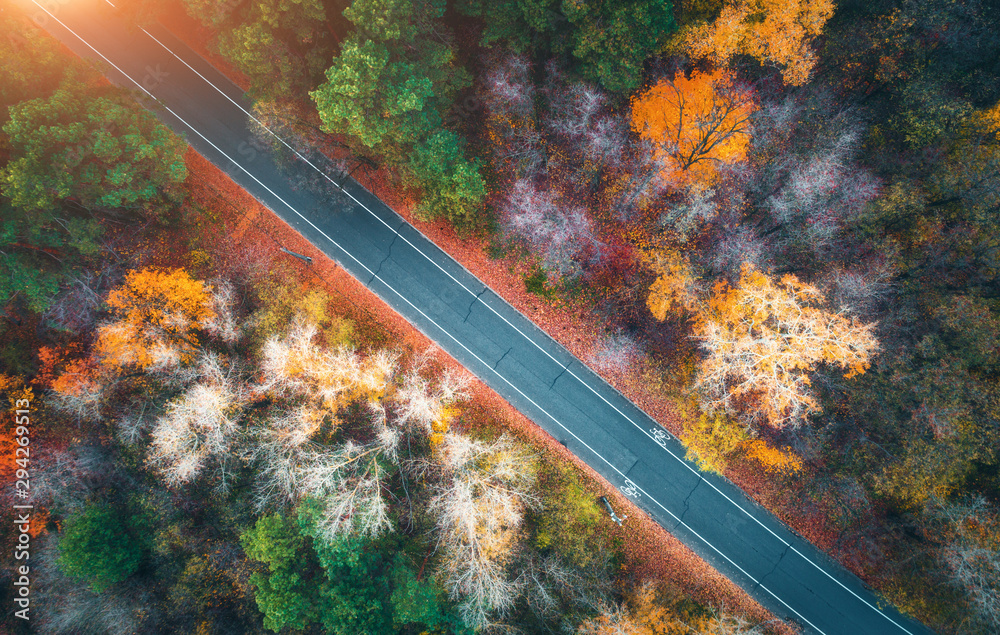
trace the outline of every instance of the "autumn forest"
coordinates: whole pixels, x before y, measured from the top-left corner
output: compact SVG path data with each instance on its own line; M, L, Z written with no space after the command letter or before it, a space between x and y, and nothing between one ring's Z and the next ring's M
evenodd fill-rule
M252 104L256 151L271 152L290 175L307 160L367 188L659 422L701 471L724 476L902 612L943 634L1000 632L1000 3L983 0L120 0L115 18L168 29L245 91ZM3 631L14 633L658 634L755 635L799 632L694 555L562 445L542 431L239 186L157 118L156 105L74 54L14 3L3 2L0 31L0 451ZM31 621L16 618L17 549L30 535ZM19 485L30 473L31 527L14 523ZM294 184L337 202L330 185L318 178ZM30 451L20 416L30 402Z

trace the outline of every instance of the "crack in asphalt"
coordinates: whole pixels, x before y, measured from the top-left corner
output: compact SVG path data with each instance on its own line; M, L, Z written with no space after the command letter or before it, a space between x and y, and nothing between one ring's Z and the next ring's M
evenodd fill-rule
M477 301L479 301L481 297L489 288L484 286L484 287L474 298L471 302L469 306L467 314L463 320L463 323L467 323L467 321L471 315L471 312L475 305Z
M680 515L679 523L683 523L684 519L690 508L689 501L691 497L694 493L700 486L704 480L703 478L699 478L698 482L695 485L691 490L685 497L683 503L684 507L684 511Z
M553 380L549 388L550 392L554 388L555 384L562 375L566 373L568 369L569 363L568 365L563 366L562 370ZM570 364L573 362L571 360Z
M502 362L505 357L513 350L513 347L511 347L502 355L500 359L499 358L493 367L493 370L497 370L496 369L500 362Z
M392 249L396 242L399 236L399 231L394 231L393 238L388 248L386 255L380 262L377 269L373 272L372 276L367 285L370 287L381 271L383 265L391 256Z
M791 545L786 543L786 546L770 571L758 579L757 584L758 586L762 586L765 580L776 571L781 562L791 549Z

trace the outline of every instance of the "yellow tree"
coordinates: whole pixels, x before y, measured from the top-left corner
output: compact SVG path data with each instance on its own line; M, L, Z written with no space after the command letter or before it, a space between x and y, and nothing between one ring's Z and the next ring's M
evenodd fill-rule
M767 473L774 475L784 475L791 476L800 472L803 466L802 459L793 453L790 448L780 448L768 443L762 439L751 439L743 444L743 450L748 458L753 459L763 467Z
M634 589L628 594L626 606L618 606L605 609L602 614L581 624L576 635L763 635L763 628L747 621L740 616L722 611L687 606L669 597L663 597L652 583L648 582Z
M815 64L815 55L810 47L811 40L820 34L825 24L833 14L834 6L832 0L736 0L725 5L716 21L694 28L688 33L685 43L692 56L710 58L719 66L725 65L735 54L748 54L763 63L772 63L780 65L784 81L791 85L801 85L806 82Z
M730 75L720 69L710 73L693 72L690 79L681 74L672 81L664 79L632 100L631 127L641 138L649 142L663 178L674 186L692 185L707 186L714 180L719 165L737 162L745 158L750 140L750 115L755 107L749 94L735 85Z
M101 326L97 331L96 352L103 365L110 368L134 366L144 369L163 369L173 367L192 358L198 347L197 331L206 327L216 315L211 307L210 288L201 281L193 279L184 269L164 270L149 268L128 273L123 284L109 294L107 302L115 317L113 321Z
M696 335L707 355L700 365L697 382L711 409L721 406L731 411L737 403L754 408L762 419L776 427L798 423L804 415L820 410L810 386L809 372L824 364L843 368L847 378L866 372L871 357L879 348L871 325L861 324L841 314L829 312L817 306L824 299L819 290L788 275L777 282L745 263L737 286L731 287L722 281L716 285L706 307L699 313L696 323Z
M725 471L732 457L739 453L750 438L745 428L736 422L731 420L723 413L715 413L711 415L702 414L697 420L692 419L685 422L682 440L687 449L687 458L696 462L701 470L714 472L721 474Z
M697 303L696 281L687 258L674 249L664 249L646 255L646 260L653 271L657 274L657 278L651 286L647 298L647 306L657 320L663 321L669 312L681 309L694 311Z

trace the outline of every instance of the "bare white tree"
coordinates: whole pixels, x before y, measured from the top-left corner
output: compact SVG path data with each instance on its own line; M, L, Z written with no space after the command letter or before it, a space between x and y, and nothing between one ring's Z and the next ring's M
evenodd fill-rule
M391 528L388 505L383 495L384 481L388 474L384 459L383 445L377 443L359 445L349 441L335 450L315 454L299 469L303 492L321 498L326 502L319 528L320 535L329 539L347 533L369 536L376 536Z
M256 485L254 501L258 510L293 502L301 495L302 489L299 478L300 465L306 460L311 449L311 437L317 429L322 418L322 414L304 405L297 408L278 412L266 420L264 424L250 430L251 443L244 452L244 456L256 465Z
M224 465L237 424L237 418L246 398L245 389L231 378L232 369L223 366L223 360L215 353L205 353L198 359L199 379L177 398L167 404L164 414L158 418L151 434L150 460L163 474L167 483L173 485L189 482L199 475L210 458L218 459L222 468L221 475L225 475Z
M259 467L254 501L259 509L290 502L309 496L322 500L325 506L319 528L322 535L329 539L347 533L376 536L391 528L387 502L383 495L385 482L395 461L399 435L380 432L371 443L359 444L349 440L335 447L324 446L313 442L312 437L322 416L319 412L303 407L271 418L267 424L252 431L255 442L248 455ZM380 424L376 415L373 423L378 428Z
M849 267L835 267L829 272L824 281L830 289L831 301L844 310L860 315L873 315L878 306L892 296L894 287L892 282L896 275L893 259L881 253L872 257L856 261Z
M395 357L388 353L377 353L367 364L354 350L341 347L331 352L313 344L317 326L296 318L285 337L271 337L263 346L261 367L263 378L260 390L285 397L297 396L318 400L319 407L333 414L342 406L354 399L383 393L388 385L395 368Z
M417 365L403 376L401 385L396 391L393 399L397 415L401 423L420 427L428 434L432 434L434 423L440 421L450 406L469 398L468 388L470 383L469 375L459 374L448 368L437 381L432 381L421 374L421 368Z
M618 216L624 220L634 213L636 209L643 209L673 187L673 183L665 176L670 173L669 166L670 160L668 155L656 151L650 141L644 139L633 145L628 155L629 161L626 168L630 179L628 186L621 192L614 204Z
M563 203L553 191L540 189L526 178L516 181L502 210L509 229L516 235L526 240L539 256L545 269L553 275L563 278L574 278L582 272L581 264L592 261L599 250L599 242L594 232L590 217L582 207Z
M615 372L625 372L635 363L640 354L640 347L633 337L621 332L615 332L601 337L595 353L592 355L591 362L594 367L600 370Z
M130 445L137 444L152 427L162 411L155 402L146 400L125 409L115 422L117 435L121 440Z
M238 298L235 288L228 280L216 279L209 282L210 305L214 314L204 324L205 331L210 335L217 338L226 343L231 344L236 342L241 334L238 317L236 313L236 303Z
M31 487L34 503L51 509L56 508L70 512L81 509L96 484L107 477L107 472L112 469L112 463L104 449L91 445L74 444L65 450L56 450L44 453L38 460L31 483Z
M78 364L72 366L54 383L49 395L49 404L56 410L73 416L78 420L100 421L103 417L101 407L107 387L103 379L85 365Z
M850 160L856 155L860 136L859 131L848 129L829 146L805 158L797 157L788 159L786 183L780 192L768 199L767 205L775 222L783 226L800 218L804 237L815 250L829 246L845 221L857 215L866 204L878 195L880 188L878 180L867 171L851 164Z
M553 85L546 91L549 104L549 115L544 122L554 133L568 137L583 137L593 128L606 105L606 97L596 87L586 83L578 82L569 86Z
M739 615L727 612L723 609L715 609L716 617L708 625L705 635L764 635L766 631L762 625L754 623Z
M691 187L686 190L684 199L661 215L659 222L660 226L671 230L676 233L680 241L687 241L690 235L700 226L714 219L717 213L717 205L714 200L715 190L701 187Z
M437 519L438 539L443 551L440 567L451 596L461 602L460 609L467 624L485 626L491 613L508 611L512 607L524 583L508 577L506 570L517 548L518 535L525 507L540 503L534 492L534 474L530 457L506 434L491 442L479 441L452 431L445 435L440 456L442 475L433 488L430 509Z
M577 635L643 635L643 630L632 620L626 607L622 605L606 605L600 609L601 615L582 623L577 631Z
M970 617L972 622L984 627L990 632L1000 632L1000 550L998 546L1000 531L1000 514L982 497L978 496L962 503L947 503L934 500L929 508L932 516L944 521L948 538L940 556L950 583L966 593L969 603L974 612Z
M529 178L538 175L546 161L542 137L535 120L535 89L531 77L531 63L526 55L507 54L495 57L487 63L491 70L485 74L483 94L488 113L488 129L492 140L491 147L496 157L513 168L518 175Z
M488 107L492 110L509 114L519 117L531 117L534 111L535 89L531 77L532 68L530 59L526 55L506 54L491 64L491 70L485 75L484 84Z
M246 455L259 467L255 501L259 509L295 501L306 495L322 500L325 506L319 528L322 535L328 538L345 533L378 535L391 527L388 504L383 495L391 467L398 462L398 445L402 436L402 423L391 417L385 401L393 397L398 355L383 350L364 357L345 347L330 352L312 344L316 328L297 319L284 338L272 338L265 344L262 365L264 371L261 390L274 393L299 404L294 408L280 411L250 433L254 441ZM349 440L334 446L318 443L315 437L324 421L337 425L336 418L341 407L359 399L367 405L375 434L373 440L363 443Z
M610 577L606 575L604 566L596 567L591 571L586 571L570 566L556 555L540 556L536 553L530 552L517 564L520 571L518 581L523 588L523 593L529 609L536 615L544 619L555 618L567 606L581 607L589 611L598 611L609 604L613 589Z
M707 264L713 272L735 277L746 262L758 270L769 270L769 257L766 242L762 239L754 228L745 226L738 226L721 237L711 246L705 259Z

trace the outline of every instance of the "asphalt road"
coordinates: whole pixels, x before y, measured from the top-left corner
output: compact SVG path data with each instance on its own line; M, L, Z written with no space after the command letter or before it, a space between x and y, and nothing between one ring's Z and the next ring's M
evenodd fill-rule
M293 185L287 168L279 168L270 152L262 150L248 127L249 104L241 90L161 27L140 28L124 24L105 0L15 0L37 23L83 57L97 60L110 80L143 94L141 101L200 152L364 284L504 398L579 456L669 531L777 615L800 624L805 631L834 635L929 633L926 628L902 616L853 576L723 479L705 475L684 459L684 448L649 417L366 190L352 181L326 195ZM299 163L291 169L307 177L314 168Z

